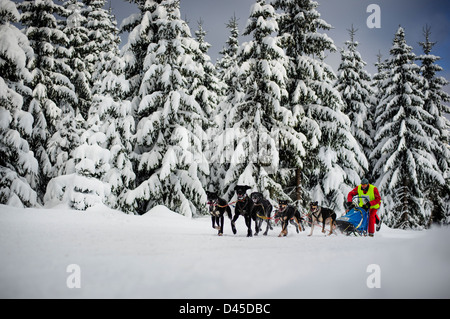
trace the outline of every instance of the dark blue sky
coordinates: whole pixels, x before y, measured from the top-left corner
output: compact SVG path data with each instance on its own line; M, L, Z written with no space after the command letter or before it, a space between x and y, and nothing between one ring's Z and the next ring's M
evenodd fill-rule
M400 24L405 30L408 44L413 47L415 54L422 54L418 41L423 41L422 28L427 24L431 26L432 33L431 40L437 42L432 53L441 57L440 65L445 69L440 74L450 80L450 1L434 0L421 1L417 0L316 0L319 4L318 10L324 20L333 26L332 30L326 32L334 41L338 48L342 47L349 36L347 30L353 25L358 29L355 38L359 43L359 50L364 60L368 63L367 69L372 75L376 71L374 65L378 51L382 54L384 59L388 57L394 35ZM219 57L218 53L222 48L230 33L225 25L234 14L239 18L239 24L241 33L245 27L249 14L250 8L256 0L181 0L181 16L189 22L192 34L197 28L197 22L202 18L204 28L207 32L206 40L212 45L209 54L214 62ZM124 0L111 0L113 11L117 18L119 26L124 18L137 11L136 6ZM381 10L381 29L369 29L366 22L370 14L365 11L370 4L378 4ZM328 62L337 72L340 56L338 52L328 54ZM242 44L246 39L241 39ZM450 92L448 85L446 90Z

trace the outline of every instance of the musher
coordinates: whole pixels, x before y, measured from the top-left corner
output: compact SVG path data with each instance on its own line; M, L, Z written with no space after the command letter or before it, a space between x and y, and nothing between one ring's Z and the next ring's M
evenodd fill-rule
M369 236L373 237L375 232L375 223L378 224L380 223L380 219L377 214L381 202L381 198L377 187L369 183L368 179L362 178L361 184L348 193L347 200L348 202L352 202L353 197L357 196L361 197L359 206L370 212L369 213L368 230ZM362 197L368 198L370 200L365 205Z

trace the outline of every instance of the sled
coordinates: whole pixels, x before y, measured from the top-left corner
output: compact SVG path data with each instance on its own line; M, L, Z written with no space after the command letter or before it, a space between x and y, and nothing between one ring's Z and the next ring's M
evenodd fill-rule
M368 228L369 212L360 207L359 208L359 204L361 197L355 196L352 201L352 208L344 215L336 219L337 228L341 231L340 232L348 236L352 234L358 236L366 236ZM362 198L365 204L368 198Z

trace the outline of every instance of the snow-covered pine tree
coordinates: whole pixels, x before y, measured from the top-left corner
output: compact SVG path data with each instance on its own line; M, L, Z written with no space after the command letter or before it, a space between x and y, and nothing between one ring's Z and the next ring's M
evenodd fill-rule
M371 108L372 130L372 139L373 141L376 133L377 124L376 120L383 110L377 107L379 105L384 93L382 89L383 84L388 75L387 62L382 60L382 55L380 51L377 55L377 61L375 64L377 71L373 76L372 88L374 92L374 102ZM382 172L373 169L379 159L377 154L374 154L372 149L372 152L368 155L369 165L371 169L367 175L371 181L377 181L380 177ZM376 146L374 144L373 148Z
M105 7L106 0L83 0L87 7L82 12L83 16L87 19L86 27L88 31L88 41L84 46L87 53L85 62L87 70L91 76L90 85L95 95L95 88L94 88L96 81L102 81L103 79L101 75L104 69L96 67L99 62L103 63L110 58L118 55L118 47L120 43L119 31L117 27L117 22L112 14L111 9L107 10L103 7Z
M64 9L61 14L65 19L59 22L60 28L67 37L68 41L66 47L59 46L58 50L66 55L67 64L72 71L68 76L73 87L77 98L77 103L69 107L64 107L56 124L56 129L53 135L48 139L47 146L47 152L53 167L51 177L56 177L73 173L74 169L71 159L72 153L79 146L81 142L80 138L86 129L85 126L89 108L92 102L92 97L90 81L91 75L86 66L87 58L87 52L85 46L88 41L88 31L85 26L87 22L86 18L81 14L85 9L83 4L77 0L69 0L64 3Z
M293 129L296 120L291 111L287 108L288 94L286 89L287 73L285 68L288 62L283 50L279 45L279 40L276 34L278 32L277 15L274 8L264 0L257 0L251 9L244 35L252 35L253 39L249 43L244 43L239 53L240 66L237 73L239 84L243 94L235 89L230 91L227 100L233 103L226 116L227 125L220 138L223 143L218 152L229 156L225 160L230 163L224 182L225 192L231 197L235 184L245 184L250 186L256 191L261 191L266 197L275 199L288 197L277 180L279 168L280 153L289 148L299 157L304 155L303 143L305 142L304 136Z
M39 162L39 184L37 188L38 198L42 199L49 180L53 174L53 165L47 151L47 141L57 130L57 123L63 114L74 114L74 107L78 102L73 85L70 81L72 70L66 63L68 51L68 38L59 28L56 16L64 16L64 8L50 0L43 1L25 1L17 5L22 10L21 23L25 25L24 33L28 38L35 54L29 65L32 76L29 86L33 90L31 101L27 101L24 108L33 115L34 120L30 146Z
M216 62L216 68L220 81L223 83L220 102L217 106L213 117L214 121L214 131L210 134L212 145L218 150L222 152L216 152L210 148L210 182L208 186L211 191L216 191L223 195L224 191L223 181L225 180L225 176L230 164L223 155L229 152L225 148L226 145L233 149L235 145L227 144L225 130L232 130L233 128L227 127L226 117L229 110L241 97L244 93L244 89L238 81L239 61L238 55L239 49L239 30L236 16L233 16L226 26L230 31L230 35L225 46L219 53L223 56Z
M215 145L212 141L217 132L217 124L213 119L217 111L218 106L223 98L225 83L219 79L216 69L209 56L208 51L211 46L205 39L207 33L203 28L203 20L198 21L198 30L195 31L196 39L199 45L198 49L193 49L194 60L202 65L204 70L204 74L193 93L202 108L205 112L205 116L210 120L204 122L203 128L207 134L208 138L204 142L203 146L207 159L210 160L215 149ZM221 169L220 165L216 165L210 162L210 175L202 177L202 184L214 191L219 189L219 178L216 171ZM223 125L223 123L218 124Z
M419 74L420 68L414 63L416 56L406 42L404 29L400 26L395 35L390 53L390 57L386 62L386 78L381 88L383 95L378 106L381 111L376 120L378 124L375 137L375 148L371 155L379 159L373 169L382 174L377 183L385 206L386 215L384 219L389 226L399 228L421 228L425 226L429 217L424 209L424 192L430 181L441 184L444 182L430 147L434 143L433 138L435 130L429 123L432 117L424 108L424 102L421 90L425 79Z
M121 31L129 32L128 40L121 50L126 66L126 77L130 83L130 89L127 96L129 100L133 102L133 107L136 109L140 102L139 98L140 96L139 92L144 72L144 60L147 54L147 49L150 44L156 42L157 26L154 21L154 15L160 4L163 0L127 0L130 2L136 3L140 13L130 15L128 18L124 19L120 27Z
M157 29L154 36L155 41L148 46L143 68L144 74L139 91L139 104L136 110L137 128L134 158L137 164L137 187L127 195L126 204L134 206L137 212L144 213L155 205L161 204L186 216L193 216L206 210L206 195L199 177L204 174L208 174L208 163L202 149L202 143L207 138L204 130L205 112L196 99L194 92L202 82L204 74L204 67L194 59L193 51L198 49L198 43L192 37L188 25L180 17L179 0L166 0L157 5L151 18Z
M20 15L14 3L8 0L0 0L0 7L0 203L19 207L24 206L30 207L38 204L36 191L38 175L38 162L30 150L28 141L32 133L33 117L29 112L22 110L23 102L23 96L31 96L31 90L24 85L24 81L30 81L31 75L26 65L33 56L33 52L26 37L14 24L19 21Z
M360 53L357 51L358 43L354 38L357 30L353 26L348 30L350 35L350 40L345 42L346 48L341 50L341 62L339 66L337 79L335 87L341 95L344 103L343 113L349 117L350 121L351 133L355 138L367 159L372 151L373 145L372 137L373 135L372 128L372 120L370 116L370 109L375 102L374 97L374 93L370 85L371 78L365 69L366 63L362 59ZM364 176L368 176L369 168L364 172Z
M80 112L83 117L87 119L88 112L92 102L92 97L91 74L89 71L87 63L88 59L87 59L89 52L86 46L89 42L87 23L87 19L82 13L86 10L84 4L77 0L67 0L64 4L65 11L64 14L65 20L61 22L62 26L61 29L68 38L68 43L67 48L69 49L70 55L67 60L67 64L69 65L73 72L70 79L78 99L78 103L75 107L76 111Z
M203 28L203 23L200 19L198 23L198 29L195 33L198 44L198 48L194 47L190 49L193 55L193 59L203 66L204 72L201 82L195 85L196 89L194 91L197 100L208 117L211 118L221 98L222 98L221 93L225 84L220 81L217 75L216 69L209 56L208 51L211 46L208 42L205 41L205 37L207 33ZM207 129L208 125L212 125L210 121L206 121L204 129Z
M348 191L360 182L360 178L367 166L366 158L350 131L350 119L342 113L343 103L339 93L333 87L333 81L337 78L331 67L324 62L325 52L336 50L333 40L326 35L318 32L319 29L328 30L332 27L323 20L317 10L318 2L310 0L275 0L274 7L282 10L279 20L279 33L283 38L283 45L290 60L288 71L288 76L291 80L288 85L289 101L294 116L300 118L297 130L306 136L308 143L306 147L306 156L302 158L302 166L292 160L296 158L290 155L285 158L292 167L297 167L294 185L297 189L297 198L306 204L308 192L310 198L339 211L343 211Z
M103 182L105 176L110 168L109 163L110 155L109 151L100 146L106 142L106 136L100 129L101 122L98 115L91 116L87 123L88 129L81 135L80 144L71 154L70 164L68 164L72 169L65 175L58 176L49 181L44 199L46 205L52 205L62 203L67 204L72 208L79 210L84 210L97 204L104 204L110 192L110 184Z
M86 121L79 112L76 116L70 111L62 114L56 126L56 132L48 139L47 146L47 152L52 164L52 173L51 177L56 177L67 174L73 173L74 169L73 161L70 161L73 150L77 148L81 143L81 136L86 130Z
M234 86L233 80L235 78L232 71L236 68L238 60L239 42L239 35L238 20L235 15L234 15L225 26L230 30L230 34L227 40L224 48L219 52L222 57L217 61L216 65L216 69L219 75L220 80L224 82L225 86L223 88L224 94L226 97L226 90Z
M104 182L106 174L110 171L110 151L101 146L106 143L106 134L102 132L101 128L102 122L97 114L91 113L88 120L87 125L88 129L81 137L81 145L75 149L72 155L74 159L75 169L75 175L73 179L73 189L70 203L71 207L80 210L84 210L96 204L105 204L110 194L111 188L110 184Z
M101 130L106 136L106 140L100 146L110 151L110 168L104 176L103 180L111 185L111 191L109 195L106 199L106 204L112 208L119 209L127 213L135 213L134 208L126 205L125 200L127 192L134 188L134 182L136 177L130 157L134 147L135 134L135 121L132 113L131 102L125 99L130 89L129 82L125 77L125 64L123 60L119 55L118 41L110 41L107 50L98 52L97 56L98 60L96 67L97 71L93 74L96 79L94 89L93 104L90 110L90 117L95 116L97 113L102 122L101 126ZM104 24L113 27L109 19L103 17Z
M211 61L208 51L211 46L205 39L206 33L207 33L203 28L203 22L201 19L198 23L198 30L195 31L196 39L198 43L198 49L194 48L192 51L194 61L198 62L203 66L204 74L200 79L200 83L196 84L193 93L201 108L205 111L205 115L209 120L204 122L203 129L206 133L208 137L214 136L216 132L216 128L214 124L213 118L216 113L216 109L223 98L222 93L225 86L224 82L220 81L217 75L216 67L214 65ZM214 175L209 174L201 177L202 184L209 188L218 189L214 187L217 186L217 180L214 180ZM203 148L205 152L205 155L208 160L211 158L211 153L214 149L215 145L211 143L211 137L203 141ZM210 174L211 172L212 165L210 165Z
M429 123L435 128L433 141L430 145L431 151L435 157L439 168L445 181L443 185L436 183L430 184L431 186L426 189L425 195L430 203L430 217L429 224L434 223L450 223L450 152L449 145L450 139L449 135L450 125L450 121L443 115L450 112L450 107L445 103L450 101L450 97L443 89L444 86L448 85L448 81L443 77L437 76L437 72L442 71L442 67L435 63L441 58L430 53L436 42L431 42L430 38L431 34L431 27L425 26L423 30L425 41L420 43L424 53L417 58L422 62L420 71L425 80L425 84L422 90L424 97L424 108L431 116Z

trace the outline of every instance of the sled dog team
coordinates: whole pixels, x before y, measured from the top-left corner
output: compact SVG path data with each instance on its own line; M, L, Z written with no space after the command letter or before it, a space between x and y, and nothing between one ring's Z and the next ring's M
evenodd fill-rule
M278 200L279 206L274 216L270 217L274 206L259 192L253 192L249 197L246 192L252 187L244 185L238 185L234 188L237 197L237 201L229 204L214 192L206 192L209 208L209 212L211 215L212 227L218 230L218 236L223 236L224 218L225 212L231 221L231 227L234 234L237 233L235 222L241 215L244 217L247 228L247 237L253 236L251 225L253 219L255 231L254 235L258 235L262 228L263 222L266 221L266 227L263 235L267 235L269 229L273 229L270 223L271 218L281 222L282 229L278 237L282 237L287 236L289 221L295 226L297 233L304 230L304 220L297 208L288 204L288 200ZM317 202L311 202L310 207L309 222L311 225L310 237L313 233L315 223L322 223L322 232L325 233L325 225L330 225L329 235L331 235L336 225L336 214L330 209L319 206ZM230 204L235 204L234 216L232 216Z
M252 221L254 222L255 235L259 234L265 220L266 226L263 235L267 235L269 229L273 229L270 223L272 219L281 223L281 231L278 237L282 237L287 236L289 221L293 224L297 232L305 230L304 223L305 219L301 215L297 208L288 204L288 200L278 200L278 208L273 218L271 215L273 208L272 204L259 192L252 192L249 197L246 192L252 187L245 185L237 185L234 189L237 199L234 203L229 203L225 200L219 197L216 192L206 192L212 224L213 228L218 230L218 235L223 236L224 220L225 212L231 221L231 227L234 235L237 233L235 222L241 215L244 217L247 228L247 237L253 236L251 225ZM348 193L347 200L347 213L350 209L352 200L357 197L360 204L369 214L368 235L373 237L375 222L377 225L377 231L381 225L381 221L376 212L380 206L381 200L379 193L376 187L372 185L364 178L359 186ZM322 233L325 233L325 226L329 225L330 229L328 235L331 235L336 227L337 214L329 208L319 206L317 202L311 202L307 216L307 222L312 226L308 237L313 234L315 224L322 224ZM234 215L233 217L230 205L235 204Z

